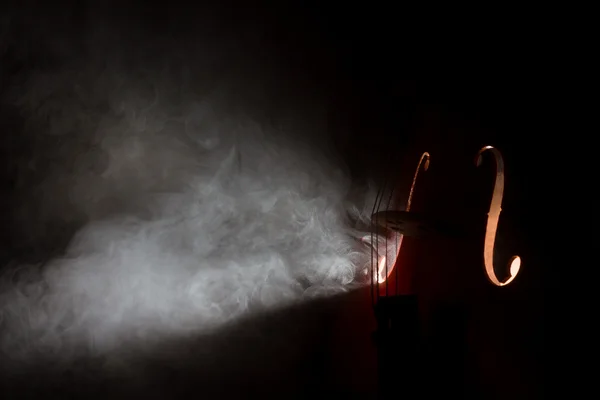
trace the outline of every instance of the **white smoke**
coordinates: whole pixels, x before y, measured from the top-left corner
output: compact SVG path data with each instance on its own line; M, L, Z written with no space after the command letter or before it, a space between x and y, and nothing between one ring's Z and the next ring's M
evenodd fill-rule
M152 353L162 341L197 337L236 319L322 295L338 293L355 284L367 260L355 245L357 235L347 215L370 207L368 194L350 198L351 184L342 164L327 151L326 124L317 106L301 109L285 108L269 86L286 84L257 72L247 77L219 72L219 62L235 62L201 43L187 46L167 40L141 50L137 44L116 44L115 32L89 28L85 56L65 57L66 50L53 48L50 53L61 55L59 64L28 71L4 96L25 120L22 130L9 133L29 138L30 156L16 161L19 179L27 184L18 189L14 220L28 227L32 244L52 234L52 225L73 223L79 227L64 252L43 263L25 264L15 261L3 269L0 279L0 363L3 374L15 374L43 364L58 374L88 359L103 359L90 373L77 366L78 374L105 374L116 369L135 370L128 364L132 353Z

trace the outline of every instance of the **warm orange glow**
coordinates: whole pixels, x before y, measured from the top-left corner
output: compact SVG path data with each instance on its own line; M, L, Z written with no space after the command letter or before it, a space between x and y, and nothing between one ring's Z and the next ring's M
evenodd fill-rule
M504 163L501 153L495 148L491 146L486 146L479 150L476 160L476 165L480 166L482 162L482 154L489 150L494 156L496 163L496 173L495 184L487 220L484 248L484 263L487 276L491 283L497 286L505 286L511 283L515 278L519 272L521 265L521 258L518 256L513 256L508 266L510 276L503 282L499 281L495 273L493 261L495 242L500 215L504 188Z
M416 183L417 177L419 173L421 165L423 165L423 171L427 171L430 164L430 155L428 152L424 152L421 157L414 175L407 203L406 210L407 212L410 211L413 196Z
M378 262L377 281L379 284L384 283L394 270L397 258L398 258L402 242L403 236L394 231L394 238L393 242L396 243L395 251L386 248L385 251L386 254L379 256ZM430 163L430 155L428 152L424 152L421 157L417 166L413 179L407 202L406 209L407 213L410 209L415 187L419 172L422 165L424 171L427 171ZM390 265L386 264L390 259ZM387 268L387 274L385 273Z
M398 251L402 240L402 236L394 231L391 236L386 240L375 241L375 243L371 243L371 235L362 237L363 242L369 245L374 249L373 260L371 260L371 265L378 264L372 268L376 269L372 279L373 283L384 283L391 274L393 270L399 252ZM369 275L369 267L364 270L365 277ZM391 262L388 264L388 260Z

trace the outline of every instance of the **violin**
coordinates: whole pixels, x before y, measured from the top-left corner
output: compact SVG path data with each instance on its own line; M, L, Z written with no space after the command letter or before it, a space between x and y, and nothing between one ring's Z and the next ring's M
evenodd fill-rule
M527 353L519 329L533 308L525 306L530 277L527 273L529 252L519 244L519 218L511 212L515 204L508 204L509 212L504 212L504 193L511 190L510 177L516 174L505 158L511 151L474 136L455 134L425 136L413 146L413 154L395 162L405 176L392 174L381 190L373 208L371 235L365 239L371 247L370 285L355 296L350 305L366 319L365 303L372 304L372 320L353 327L352 337L366 341L366 330L371 328L371 346L375 345L376 356L363 349L361 357L377 364L377 389L380 399L395 394L410 398L437 395L439 390L464 398L517 397L534 397L538 386L528 376L527 367L533 365L532 355ZM415 171L411 181L406 178L406 170ZM512 190L511 201L520 199Z

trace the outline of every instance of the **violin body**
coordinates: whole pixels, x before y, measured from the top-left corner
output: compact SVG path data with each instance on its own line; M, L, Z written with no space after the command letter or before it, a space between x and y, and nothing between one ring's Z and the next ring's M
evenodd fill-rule
M539 332L540 294L534 281L540 267L526 234L530 229L526 220L519 218L519 197L512 186L510 178L518 175L523 164L510 162L518 159L511 147L485 148L503 140L479 130L466 131L444 124L434 123L423 128L424 132L411 147L405 160L397 164L406 171L395 184L396 190L409 200L410 211L396 204L395 208L379 210L373 217L376 226L402 235L393 270L384 282L374 282L375 295L366 288L359 294L353 295L355 308L359 298L366 303L370 298L375 304L383 298L398 296L413 296L418 299L419 343L405 343L420 348L414 368L418 370L418 396L431 396L441 394L465 398L537 398L541 396L538 355L532 344L534 332ZM346 330L354 329L353 336L368 337L367 330L377 329L373 318L363 305L362 322L358 322L358 314L345 320ZM498 198L499 183L503 185L503 191L510 194L509 200ZM369 374L364 367L354 375L363 377L362 385ZM429 155L427 169L420 165L424 151ZM374 345L371 341L369 355L364 357L374 362ZM394 384L402 394L402 376Z

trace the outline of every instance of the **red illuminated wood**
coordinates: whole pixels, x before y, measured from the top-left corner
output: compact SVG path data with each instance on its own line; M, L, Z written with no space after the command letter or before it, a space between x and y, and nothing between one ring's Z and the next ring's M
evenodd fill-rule
M380 257L377 262L378 279L376 283L384 283L394 270L396 265L397 258L401 248L404 235L401 229L396 226L393 217L395 213L389 210L385 210L373 216L375 223L386 229L389 229L395 232L394 235L402 234L398 238L396 248L391 257L386 248L386 254ZM416 169L412 182L406 207L406 212L402 212L404 216L410 209L418 175L422 167L426 172L430 164L430 153L424 152L421 156ZM407 218L403 218L406 231L411 233L419 231L418 227L425 226L417 221ZM389 264L393 268L388 268Z

